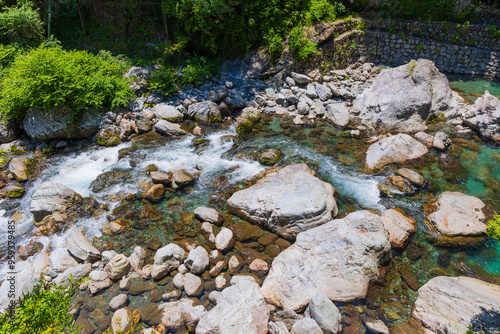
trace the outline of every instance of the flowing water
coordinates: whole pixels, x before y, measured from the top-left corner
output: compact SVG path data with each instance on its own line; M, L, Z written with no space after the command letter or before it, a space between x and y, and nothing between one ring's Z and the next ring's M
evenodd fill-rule
M396 323L407 319L417 294L400 276L409 270L421 286L431 278L443 274L475 276L492 281L500 281L500 243L489 238L483 246L464 249L457 248L447 249L437 247L427 241L423 222L423 203L445 190L460 191L480 198L496 211L500 211L500 148L467 141L465 145L454 145L449 154L459 160L463 166L458 173L450 175L439 169L437 152L432 152L425 162L412 168L424 175L429 182L427 187L407 196L396 193L393 197L383 197L378 187L394 171L388 167L374 175L364 169L364 154L369 145L362 139L351 138L348 133L321 121L313 128L296 128L290 119L266 116L251 134L237 136L233 125L227 124L206 128L207 132L201 139L190 136L176 140L142 138L110 148L89 147L75 153L59 154L47 158L37 179L29 185L26 195L20 200L6 200L0 204L0 228L6 229L7 220L16 212L22 212L24 216L18 216L16 224L17 244L21 246L30 242L34 231L29 206L34 190L45 180L60 182L85 196L93 196L101 203L107 203L111 212L127 211L134 227L122 235L114 236L103 235L102 228L107 221L105 215L80 220L74 228L82 229L90 239L96 237L99 245L129 254L136 245L146 247L155 236L163 245L186 238L203 244L203 238L198 235L196 224L186 221L182 212L192 212L198 205L211 206L223 211L227 210L226 200L233 190L243 188L251 178L266 169L255 160L257 153L269 148L278 149L284 154L279 164L306 163L317 172L321 179L331 183L340 195L338 202L340 216L364 208L378 213L390 208L401 208L418 222L418 232L406 250L395 251L393 264L386 268L387 276L383 283L372 285L366 303L378 305L379 315L389 322ZM150 180L145 170L152 163L163 171L185 169L197 177L195 185L184 190L168 192L160 202L151 204L139 197L129 201L116 200L120 195L142 193L140 182ZM129 176L126 180L95 193L91 191L91 183L99 174L116 169L126 171ZM66 232L58 235L38 238L46 250L53 250L64 246ZM452 81L452 85L461 89L468 94L479 83ZM151 303L147 297L131 297L131 308L139 308ZM118 289L116 284L98 297L97 301L108 302ZM5 252L6 240L5 236L0 242L0 251ZM5 276L6 268L0 266L0 281ZM490 83L490 93L495 94L496 83ZM82 293L80 297L91 298Z

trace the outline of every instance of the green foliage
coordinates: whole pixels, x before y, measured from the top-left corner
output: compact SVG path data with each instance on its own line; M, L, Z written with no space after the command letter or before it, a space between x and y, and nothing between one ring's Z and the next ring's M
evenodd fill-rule
M272 30L268 35L266 38L267 39L268 47L268 52L272 59L276 59L280 57L283 51L283 38L277 34Z
M222 52L230 56L241 54L262 43L262 36L266 36L269 45L273 45L274 50L279 46L278 37L284 37L294 28L312 24L319 21L333 21L338 17L347 14L347 10L339 1L325 0L293 0L289 1L277 0L238 1L230 0L165 0L163 4L163 10L167 17L169 35L174 36L183 36L187 41L187 48L194 51L198 54L213 55Z
M416 50L419 52L423 51L425 49L425 45L421 43L420 43L416 45Z
M317 47L316 43L312 42L305 34L305 28L301 27L297 27L291 30L289 41L289 47L292 52L297 59L302 61L308 58L311 54L315 53Z
M500 215L498 214L494 214L493 219L489 220L487 223L487 234L491 237L500 241Z
M13 63L5 72L0 82L0 89L3 93L0 97L0 110L7 119L16 121L22 119L28 110L34 108L47 110L49 112L57 106L64 105L70 109L74 120L78 119L86 108L94 108L101 109L127 105L128 101L133 96L127 82L122 76L125 67L120 60L112 57L107 53L101 53L96 56L84 51L66 51L58 47L47 47L43 43L39 48L33 49L26 53L17 55Z
M378 16L382 18L395 18L417 20L442 21L462 22L469 21L474 22L478 17L477 10L477 5L474 1L452 0L442 0L438 1L432 0L422 0L418 1L412 0L387 0L383 1L372 1L358 6L360 10L371 9Z
M9 67L14 60L17 55L20 51L19 47L15 44L6 45L0 44L0 78L1 78L3 71L8 67Z
M488 25L487 28L487 30L491 33L494 38L496 38L500 39L500 28L498 28L494 25Z
M11 317L9 312L0 315L0 333L20 334L31 333L63 333L77 334L78 330L74 326L71 315L67 313L71 310L71 303L70 298L73 294L78 286L83 281L77 282L73 282L68 286L60 286L53 283L48 283L44 281L35 286L31 293L24 294L19 300L15 312L15 317Z
M39 42L43 37L43 28L37 11L33 9L29 3L25 3L20 6L4 7L2 12L0 12L0 40L8 43L19 42Z
M356 30L361 30L359 31L365 30L365 24L363 20L361 19L360 19L357 24Z
M218 60L209 60L203 56L198 58L193 58L185 62L184 65L177 67L166 63L161 66L159 70L154 71L148 82L149 88L161 91L163 94L167 95L178 91L181 87L192 84L197 85L204 83L209 77L215 75L218 71Z

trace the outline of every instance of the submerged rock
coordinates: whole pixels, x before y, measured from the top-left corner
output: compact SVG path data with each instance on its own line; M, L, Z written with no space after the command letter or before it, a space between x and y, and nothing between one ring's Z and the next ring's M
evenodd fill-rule
M483 138L496 142L500 142L500 100L496 97L490 94L489 91L485 91L484 95L478 98L474 104L463 117L464 123L478 133Z
M276 164L279 160L282 155L280 151L278 150L272 149L268 149L260 154L258 160L260 164L267 166L271 166Z
M445 75L439 72L432 61L420 58L417 62L412 61L408 64L393 68L383 70L376 78L371 86L356 98L353 105L354 112L359 113L362 123L377 130L382 129L388 131L411 132L418 132L426 129L425 122L429 117L444 114L455 109L458 105Z
M410 160L418 159L428 153L428 150L425 146L406 134L399 134L397 135L388 137L380 140L369 147L366 156L366 164L369 169L379 169L388 164L393 163L403 163Z
M95 180L91 182L90 187L93 192L98 192L104 189L117 184L121 184L125 182L125 181L129 181L131 177L129 172L124 171L116 169L115 170L107 171L99 175Z
M480 199L457 192L444 192L433 202L429 205L431 212L425 217L424 222L428 229L429 237L435 243L442 246L463 246L474 245L482 242L486 235L487 228L486 223L490 217L489 211L486 205Z
M328 221L337 214L338 210L334 196L335 190L333 186L318 179L313 171L304 164L297 164L288 166L276 172L271 173L251 187L234 193L228 201L229 206L231 211L254 223L264 226L286 238L293 238L297 233L322 224Z
M239 333L243 333L264 334L268 332L268 323L270 312L260 291L258 284L249 279L238 280L236 284L223 290L217 300L217 305L211 310L203 315L200 320L196 329L196 334L203 334L218 333L222 334Z
M448 277L440 276L432 279L419 289L412 316L427 329L436 333L461 334L467 332L471 325L475 331L489 333L498 333L500 329L500 289L498 285L489 283L470 277Z
M360 211L350 214L342 219L338 219L298 234L296 241L293 245L282 252L274 259L269 273L262 286L262 292L268 302L285 309L291 309L298 311L304 310L313 296L320 292L324 293L331 301L349 301L365 297L367 293L369 282L377 276L379 264L387 260L390 254L390 243L381 218L367 211Z
M73 206L82 203L82 196L69 188L59 183L47 181L40 185L33 195L30 210L34 217L35 221L39 222L45 217L55 212L59 212L63 213Z

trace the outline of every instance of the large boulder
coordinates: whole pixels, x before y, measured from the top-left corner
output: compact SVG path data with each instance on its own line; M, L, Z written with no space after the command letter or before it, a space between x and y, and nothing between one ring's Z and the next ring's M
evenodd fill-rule
M0 116L0 143L5 143L13 141L17 136L19 133L19 128L16 123L10 121L2 120Z
M59 212L63 213L72 207L82 202L82 196L69 188L59 183L48 181L41 184L39 188L35 192L32 198L30 211L33 215L36 222L40 222L45 217L55 212Z
M228 201L231 211L252 222L264 226L286 238L293 239L297 233L330 221L339 212L334 197L335 190L333 186L317 178L314 172L304 164L296 164L287 166L279 171L271 173L251 187L234 193Z
M295 243L277 256L274 260L268 275L262 286L262 293L268 302L285 309L292 309L296 311L303 311L313 297L319 292L324 293L330 300L341 302L363 298L367 295L368 286L371 280L376 278L379 264L387 260L390 255L391 246L381 218L367 211L359 211L350 214L344 218L331 221L325 224L298 234Z
M356 98L353 104L353 111L359 114L362 123L377 130L382 129L387 131L416 132L426 129L425 122L431 116L444 114L457 108L457 103L446 76L439 71L431 60L420 59L395 68L383 70L376 78L371 86Z
M431 332L437 333L460 334L468 332L469 326L473 326L474 332L489 333L500 333L500 286L469 277L448 277L440 276L432 279L419 289L412 316Z
M407 134L399 134L397 135L388 137L380 140L370 146L367 151L366 156L366 164L369 169L378 169L390 163L403 163L407 161L420 158L428 153L428 149L422 144Z
M466 246L480 244L486 236L487 228L486 222L491 218L491 214L487 206L480 199L457 192L443 192L436 200L432 202L427 206L430 210L424 220L425 225L428 229L428 235L431 240L437 244L443 246Z
M63 106L59 106L48 113L44 110L33 109L28 112L25 117L23 123L23 127L26 133L36 142L42 142L57 138L65 139L74 138L83 138L92 136L98 132L101 120L101 116L97 110L91 109L84 112L80 120L75 123L71 121L72 114L70 110Z
M188 116L196 120L207 123L220 122L222 118L220 110L217 104L211 101L206 101L190 105L187 112Z
M478 98L465 115L463 116L464 124L470 127L474 130L481 136L486 139L496 142L500 142L500 100L496 97L490 94L489 91L485 91L484 95Z
M217 305L203 316L200 320L196 329L196 334L210 334L214 333L225 334L241 333L250 334L264 334L268 332L268 323L270 312L261 293L258 285L250 279L241 279L236 282L236 284L223 290L217 300Z

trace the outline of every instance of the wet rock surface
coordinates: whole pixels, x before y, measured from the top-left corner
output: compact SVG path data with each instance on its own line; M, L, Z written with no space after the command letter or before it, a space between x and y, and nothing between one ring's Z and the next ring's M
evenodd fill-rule
M228 201L231 210L251 221L266 227L287 238L292 238L299 232L322 224L328 221L337 214L337 206L333 196L335 191L333 187L315 177L313 173L305 164L288 166L277 172L268 175L256 184L247 189L235 193Z
M380 218L366 211L360 211L349 215L342 219L337 219L323 225L298 234L295 243L275 258L270 271L262 287L263 294L268 301L285 309L289 308L298 311L303 310L316 293L321 292L328 296L332 301L347 301L362 298L366 295L369 282L373 279L380 263L388 259L390 247L387 233ZM336 255L330 257L322 256L326 253Z
M411 315L427 329L434 332L463 333L467 331L471 325L474 330L484 330L492 333L500 330L500 289L497 285L484 282L480 280L468 277L447 277L441 276L432 279L419 289L418 298L415 303L415 307ZM440 310L438 313L434 310Z

